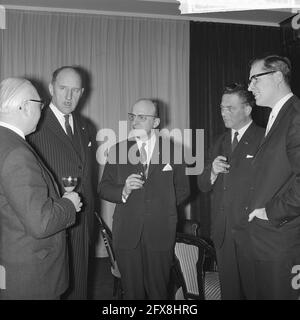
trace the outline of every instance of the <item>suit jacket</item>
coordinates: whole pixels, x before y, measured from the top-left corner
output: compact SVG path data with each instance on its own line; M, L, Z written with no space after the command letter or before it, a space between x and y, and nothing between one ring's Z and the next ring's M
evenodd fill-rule
M280 255L285 254L288 256L300 256L300 100L294 95L284 104L268 134L263 140L253 161L253 166L255 174L249 190L249 213L258 208L266 208L267 216L269 220L264 220L256 218L250 223L250 234L255 254L258 259L269 260L277 259Z
M75 225L79 224L83 225L87 223L91 231L92 227L94 204L94 194L92 186L92 145L94 141L91 136L88 126L80 115L72 112L74 123L74 137L73 141L68 137L50 108L47 108L43 113L36 132L28 136L28 140L50 170L58 183L61 195L65 192L62 182L62 176L74 176L80 179L75 191L79 193L82 197L83 207L77 220Z
M142 231L147 245L154 250L172 250L175 242L176 227L177 221L177 205L183 202L189 196L189 182L185 172L185 166L182 164L174 164L174 144L170 143L171 149L169 161L163 161L163 157L162 146L163 140L157 138L149 167L148 177L142 189L132 191L125 204L122 201L122 190L128 176L134 173L138 174L141 170L140 164L131 164L128 157L130 153L129 150L133 151L138 153L137 145L135 141L124 141L118 144L111 149L109 159L105 166L99 189L101 198L111 202L116 203L113 219L113 229L112 227L114 247L122 249L131 249L136 247L141 238ZM124 155L127 151L127 164L113 163L114 158L119 160L119 153ZM163 169L168 162L172 169L168 171L163 171ZM155 165L153 159L158 159Z
M198 184L201 191L206 192L212 190L212 200L211 216L212 228L211 235L216 247L219 248L223 245L227 224L231 230L226 230L231 234L235 233L238 229L243 229L247 224L248 217L246 213L247 209L248 192L249 188L252 166L251 164L257 150L264 135L264 130L253 122L244 134L233 152L231 150L231 129L220 136L212 147L209 158L202 174L198 178ZM226 156L230 165L229 173L223 174L219 174L213 185L211 183L211 173L212 163L215 158L221 155Z
M76 214L75 208L70 200L60 198L57 186L52 176L27 142L14 132L4 127L0 127L0 215L1 240L0 245L0 263L6 270L6 290L0 290L0 299L49 299L57 297L66 290L68 283L68 264L65 229L74 223Z

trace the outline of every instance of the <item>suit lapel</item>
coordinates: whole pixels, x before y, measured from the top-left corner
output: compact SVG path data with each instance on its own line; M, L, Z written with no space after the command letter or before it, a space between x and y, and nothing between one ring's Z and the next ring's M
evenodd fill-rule
M130 172L134 171L137 175L138 174L141 172L143 172L143 168L141 163L139 161L137 164L133 164L131 158L131 156L135 155L135 156L139 158L140 156L138 146L135 140L130 140L127 140L127 163L128 171ZM119 152L122 152L122 150L119 150ZM119 153L117 156L119 157ZM118 158L117 161L119 160ZM129 164L129 168L128 166Z
M75 146L71 139L68 137L60 124L58 120L50 108L47 108L45 115L45 124L57 137L60 140L64 143L66 147L70 149L70 148L74 149L74 150L80 159L81 159L81 154L84 154L84 152L81 153ZM76 120L74 120L74 131L77 124L76 125ZM73 119L75 118L74 116Z
M254 133L255 124L253 121L251 124L244 133L236 148L235 149L232 154L232 157L238 157L239 159L239 156L243 150L244 147L248 145L251 141Z
M231 157L232 152L231 149L231 130L228 130L225 134L222 142L221 151L222 154L221 155L225 156L227 159L228 161Z
M154 169L158 167L157 164L159 163L160 165L161 161L161 155L160 151L162 146L162 142L160 138L158 137L156 137L156 140L152 155L149 164L148 175L148 179L152 173L153 173Z
M288 114L291 109L291 106L296 98L295 96L292 96L283 106L277 116L270 130L267 135L262 140L258 150L256 154L257 155L260 151L264 144L270 139L274 132L276 132L276 131L281 120L285 118Z
M78 152L83 163L85 163L86 153L89 141L87 134L87 129L82 123L80 120L80 119L74 112L73 116L74 124L74 131L75 137L77 136L78 140L78 144L76 144L76 146L74 142L74 147L77 151L77 154ZM79 146L79 150L78 148Z

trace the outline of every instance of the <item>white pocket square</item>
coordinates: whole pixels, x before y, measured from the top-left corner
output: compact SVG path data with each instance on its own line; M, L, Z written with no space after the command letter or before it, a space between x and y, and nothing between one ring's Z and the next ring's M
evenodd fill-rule
M169 163L165 165L162 171L172 171L173 170L171 165Z
M247 154L246 157L247 158L253 158L255 156Z
M91 145L91 140L88 144L88 147L92 146Z

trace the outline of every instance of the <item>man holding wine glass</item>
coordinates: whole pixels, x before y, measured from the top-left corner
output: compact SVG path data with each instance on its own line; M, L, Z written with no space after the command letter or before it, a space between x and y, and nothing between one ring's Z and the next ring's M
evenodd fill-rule
M61 198L53 177L40 158L26 141L25 137L35 130L41 115L43 104L36 90L29 81L19 78L7 78L0 83L0 181L0 232L1 236L0 249L0 299L58 299L68 286L68 263L65 230L74 224L76 219L76 211L80 212L82 204L79 195L75 192L65 193Z
M160 122L157 104L149 99L140 99L133 105L132 110L128 115L131 127L135 133L134 138L123 141L111 148L110 155L115 151L117 155L116 159L120 158L118 153L127 152L127 164L110 161L110 156L105 166L99 189L101 198L117 204L113 218L113 243L117 263L120 270L125 299L138 300L150 299L163 300L168 298L167 286L169 281L170 271L173 260L177 218L177 205L181 204L189 195L189 182L185 172L185 164L174 162L174 143L167 144L169 149L164 147L163 137L156 135L155 130ZM139 163L133 163L129 157L133 154L139 154ZM164 155L169 155L168 161L164 162Z
M92 187L92 180L93 154L93 147L95 139L87 122L82 116L75 112L75 110L84 91L81 75L81 71L77 67L65 66L54 71L49 89L52 98L50 103L43 115L36 132L28 137L29 141L44 161L54 176L60 188L61 193L68 192L70 185L65 186L64 184L69 182L74 183L76 179L76 191L82 196L83 202L83 208L74 225L68 230L67 239L69 247L70 263L70 286L63 298L74 300L82 300L87 299L87 287L89 243L92 227L92 223L94 208L94 199L95 193Z

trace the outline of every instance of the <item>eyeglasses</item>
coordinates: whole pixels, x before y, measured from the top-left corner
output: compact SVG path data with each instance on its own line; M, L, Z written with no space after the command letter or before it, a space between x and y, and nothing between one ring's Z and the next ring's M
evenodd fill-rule
M255 85L255 83L256 83L259 77L270 74L277 72L276 70L272 70L272 71L265 72L256 74L251 76L251 77L248 82L248 85L249 87L252 82L253 80Z
M31 99L24 101L24 103L29 102L39 103L40 105L40 109L42 110L43 109L45 104L43 100L40 100Z
M128 118L130 121L134 121L136 117L138 119L136 120L143 122L147 120L147 117L151 117L156 118L156 116L150 115L141 114L137 114L137 115L132 113L128 113Z

